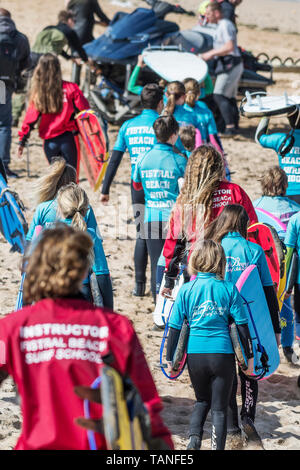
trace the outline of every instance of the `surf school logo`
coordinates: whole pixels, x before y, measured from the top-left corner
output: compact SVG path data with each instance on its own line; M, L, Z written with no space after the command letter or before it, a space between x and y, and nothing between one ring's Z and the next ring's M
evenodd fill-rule
M226 257L227 262L226 265L226 271L229 272L238 272L243 271L248 267L249 263L245 262L241 262L240 258L238 257L234 257L228 256L230 257Z
M226 308L222 307L219 307L216 302L209 300L199 306L195 307L193 311L192 318L193 321L197 321L203 319L201 318L217 316L222 316L226 313Z

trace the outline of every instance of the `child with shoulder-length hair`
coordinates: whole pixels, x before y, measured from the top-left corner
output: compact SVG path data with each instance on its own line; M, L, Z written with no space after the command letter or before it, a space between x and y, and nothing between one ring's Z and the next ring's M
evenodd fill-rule
M167 348L167 356L170 371L172 372L171 360L173 356L181 328L185 319L189 325L189 336L187 348L187 364L190 377L197 401L194 407L190 423L188 450L200 449L203 434L203 430L207 415L210 410L212 418L211 446L212 450L224 450L226 441L227 427L227 410L231 394L231 390L235 374L235 358L229 332L229 325L232 319L242 333L243 344L248 360L248 369L244 372L251 375L253 368L253 359L252 344L248 327L248 321L241 297L233 284L224 280L226 260L222 246L211 240L205 240L195 248L190 258L188 268L190 275L196 275L195 279L185 284L180 290L176 298L169 322L170 330Z
M150 416L150 421L154 424L150 432L153 439L157 438L160 448L173 449L173 445L169 431L164 425L159 414L162 408L160 399L144 356L141 346L131 323L127 318L109 310L97 307L83 299L81 292L81 284L90 268L90 254L94 244L88 234L62 223L41 233L27 261L24 285L24 298L28 306L11 314L0 320L0 340L6 360L0 363L0 384L10 375L14 381L20 394L23 420L21 433L16 446L16 450L90 450L87 431L76 425L75 419L82 415L82 401L73 391L79 384L89 388L98 378L104 365L102 357L110 355L113 360L111 364L122 376L130 377L138 390ZM95 436L96 449L107 450L107 443L103 432L99 431ZM103 415L102 405L91 404L90 412L93 418L100 419Z
M39 135L44 141L44 149L47 159L50 163L53 156L61 156L71 165L76 169L77 167L77 147L74 134L78 130L74 117L77 112L89 109L89 104L79 87L74 83L68 82L63 80L59 59L56 55L48 53L41 56L33 75L30 92L29 105L19 135L20 136L18 153L21 158L25 146L35 125L39 122Z
M102 240L99 232L92 227L87 227L87 216L89 209L89 200L87 194L81 187L74 183L70 183L59 190L57 196L57 206L58 210L57 215L58 219L83 231L87 231L93 240L93 250L94 256L92 269L96 276L99 288L103 301L105 307L113 308L113 298L112 285L105 255L102 244ZM92 299L89 277L86 277L83 283L83 292L86 298L91 301Z
M280 336L281 330L279 318L279 308L273 281L270 274L264 251L260 246L247 240L247 231L249 224L249 217L245 209L241 205L235 204L229 204L223 210L219 217L212 222L205 232L205 238L212 239L216 242L221 244L224 250L226 258L226 262L225 279L235 284L246 268L251 265L256 265L264 291L269 309L265 314L271 317L274 333L278 346L280 343ZM258 395L258 381L245 376L239 367L239 373L241 381L241 393L242 397L241 418L243 428L246 435L252 435L258 440L260 439L254 425ZM230 436L231 444L233 447L241 445L241 433L238 421L238 409L236 400L237 388L237 379L235 375L230 403L230 411L228 421L228 428Z
M170 216L169 223L169 229L163 251L166 260L165 285L162 294L171 295L175 280L179 271L179 264L186 255L191 253L194 245L199 237L203 236L203 231L214 219L218 217L226 205L234 203L241 204L246 210L252 223L257 222L257 217L249 197L241 187L234 183L228 182L225 178L224 162L221 154L212 145L202 145L193 151L188 160L185 172L184 182Z

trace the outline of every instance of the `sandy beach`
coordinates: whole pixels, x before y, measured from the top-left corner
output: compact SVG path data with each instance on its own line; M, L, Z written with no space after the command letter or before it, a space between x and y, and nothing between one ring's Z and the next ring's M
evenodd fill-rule
M155 381L164 405L163 417L173 436L175 448L179 450L186 449L189 421L194 399L187 371L176 381L168 381L157 366L162 336L161 332L152 331L152 313L154 306L149 291L150 271L148 275L147 295L143 298L132 297L131 293L134 283L133 253L135 236L135 229L130 201L130 168L129 157L125 154L111 189L110 206L102 206L99 201L99 193L92 192L84 174L80 174L80 183L87 192L96 215L103 238L114 288L115 310L131 319L141 341ZM256 54L264 52L271 56L300 58L300 45L299 34L291 34L300 30L300 2L265 0L244 0L237 10L240 45ZM266 450L300 450L300 401L300 389L296 387L300 368L287 363L281 351L281 363L277 371L270 379L260 382L256 426ZM262 149L253 141L258 121L241 118L241 136L223 141L234 182L242 186L254 201L260 194L259 178L268 167L279 163L276 154L270 150ZM17 159L17 129L13 127L12 162L10 167L22 176L18 180L10 179L10 186L17 191L26 207L26 219L30 222L35 209L33 186L37 178L42 175L47 165L37 130L33 132L30 141L30 158L31 178L26 175L26 161ZM42 0L0 0L0 6L10 10L19 30L27 35L32 45L37 33L47 25L56 23L57 12L64 7L64 0L53 0L49 3ZM14 308L20 280L21 255L9 253L9 245L0 236L0 316L8 315ZM20 432L22 420L12 381L8 379L0 388L0 450L13 448ZM300 74L274 73L275 84L267 90L274 95L287 91L292 94L300 94ZM118 10L130 11L137 6L147 6L143 1L131 1L131 6L122 9L125 2L103 0L99 3L110 18ZM178 23L183 30L194 26L195 18L181 15L169 15L167 19ZM270 130L279 129L288 130L287 118L281 117L271 120ZM210 449L209 417L203 443L203 449ZM109 126L109 136L111 148L117 136L118 127ZM62 59L64 77L70 80L70 64ZM194 9L198 2L186 0L181 4L187 9ZM99 36L105 29L96 26L95 37ZM300 353L298 344L295 350Z

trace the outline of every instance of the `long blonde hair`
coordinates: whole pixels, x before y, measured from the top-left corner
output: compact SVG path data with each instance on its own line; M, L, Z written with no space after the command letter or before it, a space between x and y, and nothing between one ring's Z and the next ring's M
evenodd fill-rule
M26 275L24 283L24 303L29 304L36 302L44 298L57 298L75 295L79 292L84 275L90 267L91 259L90 254L92 250L93 244L91 237L87 234L73 228L63 223L58 223L54 228L43 231L41 237L27 261L26 270Z
M224 170L224 163L221 155L212 145L202 145L193 151L188 160L185 172L184 182L175 205L174 211L179 209L181 214L183 235L189 239L190 235L188 232L189 226L183 222L187 220L185 212L187 208L189 212L189 220L194 222L197 217L199 223L199 215L202 218L204 227L210 222L212 209L213 195L223 178Z
M81 230L86 231L87 227L86 223L84 219L88 211L89 207L89 201L88 197L86 193L81 187L74 183L71 183L61 188L58 192L57 198L58 208L58 213L62 215L63 218L68 219L72 219L71 224Z
M45 174L39 179L35 185L36 200L37 204L48 201L53 200L56 196L58 191L61 187L73 182L75 183L77 175L74 167L66 163L65 159L61 157L54 157L52 160L50 165L47 169Z
M167 87L166 94L168 98L167 103L164 109L163 113L164 115L169 114L173 115L175 109L176 103L176 102L181 96L185 95L185 88L182 82L178 81L174 81L170 83L169 83Z
M200 94L200 86L198 81L192 78L187 78L183 80L184 88L185 86L186 96L185 103L189 106L193 108L194 108Z
M41 114L52 114L61 113L63 108L62 74L59 60L57 56L50 53L48 53L41 56L32 78L29 101Z

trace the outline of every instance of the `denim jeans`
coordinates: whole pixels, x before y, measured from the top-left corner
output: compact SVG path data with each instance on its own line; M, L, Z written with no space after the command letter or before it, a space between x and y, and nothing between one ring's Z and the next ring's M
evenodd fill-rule
M10 160L11 137L12 115L12 91L6 87L6 97L5 104L0 104L0 159L2 160L5 167L9 166Z

